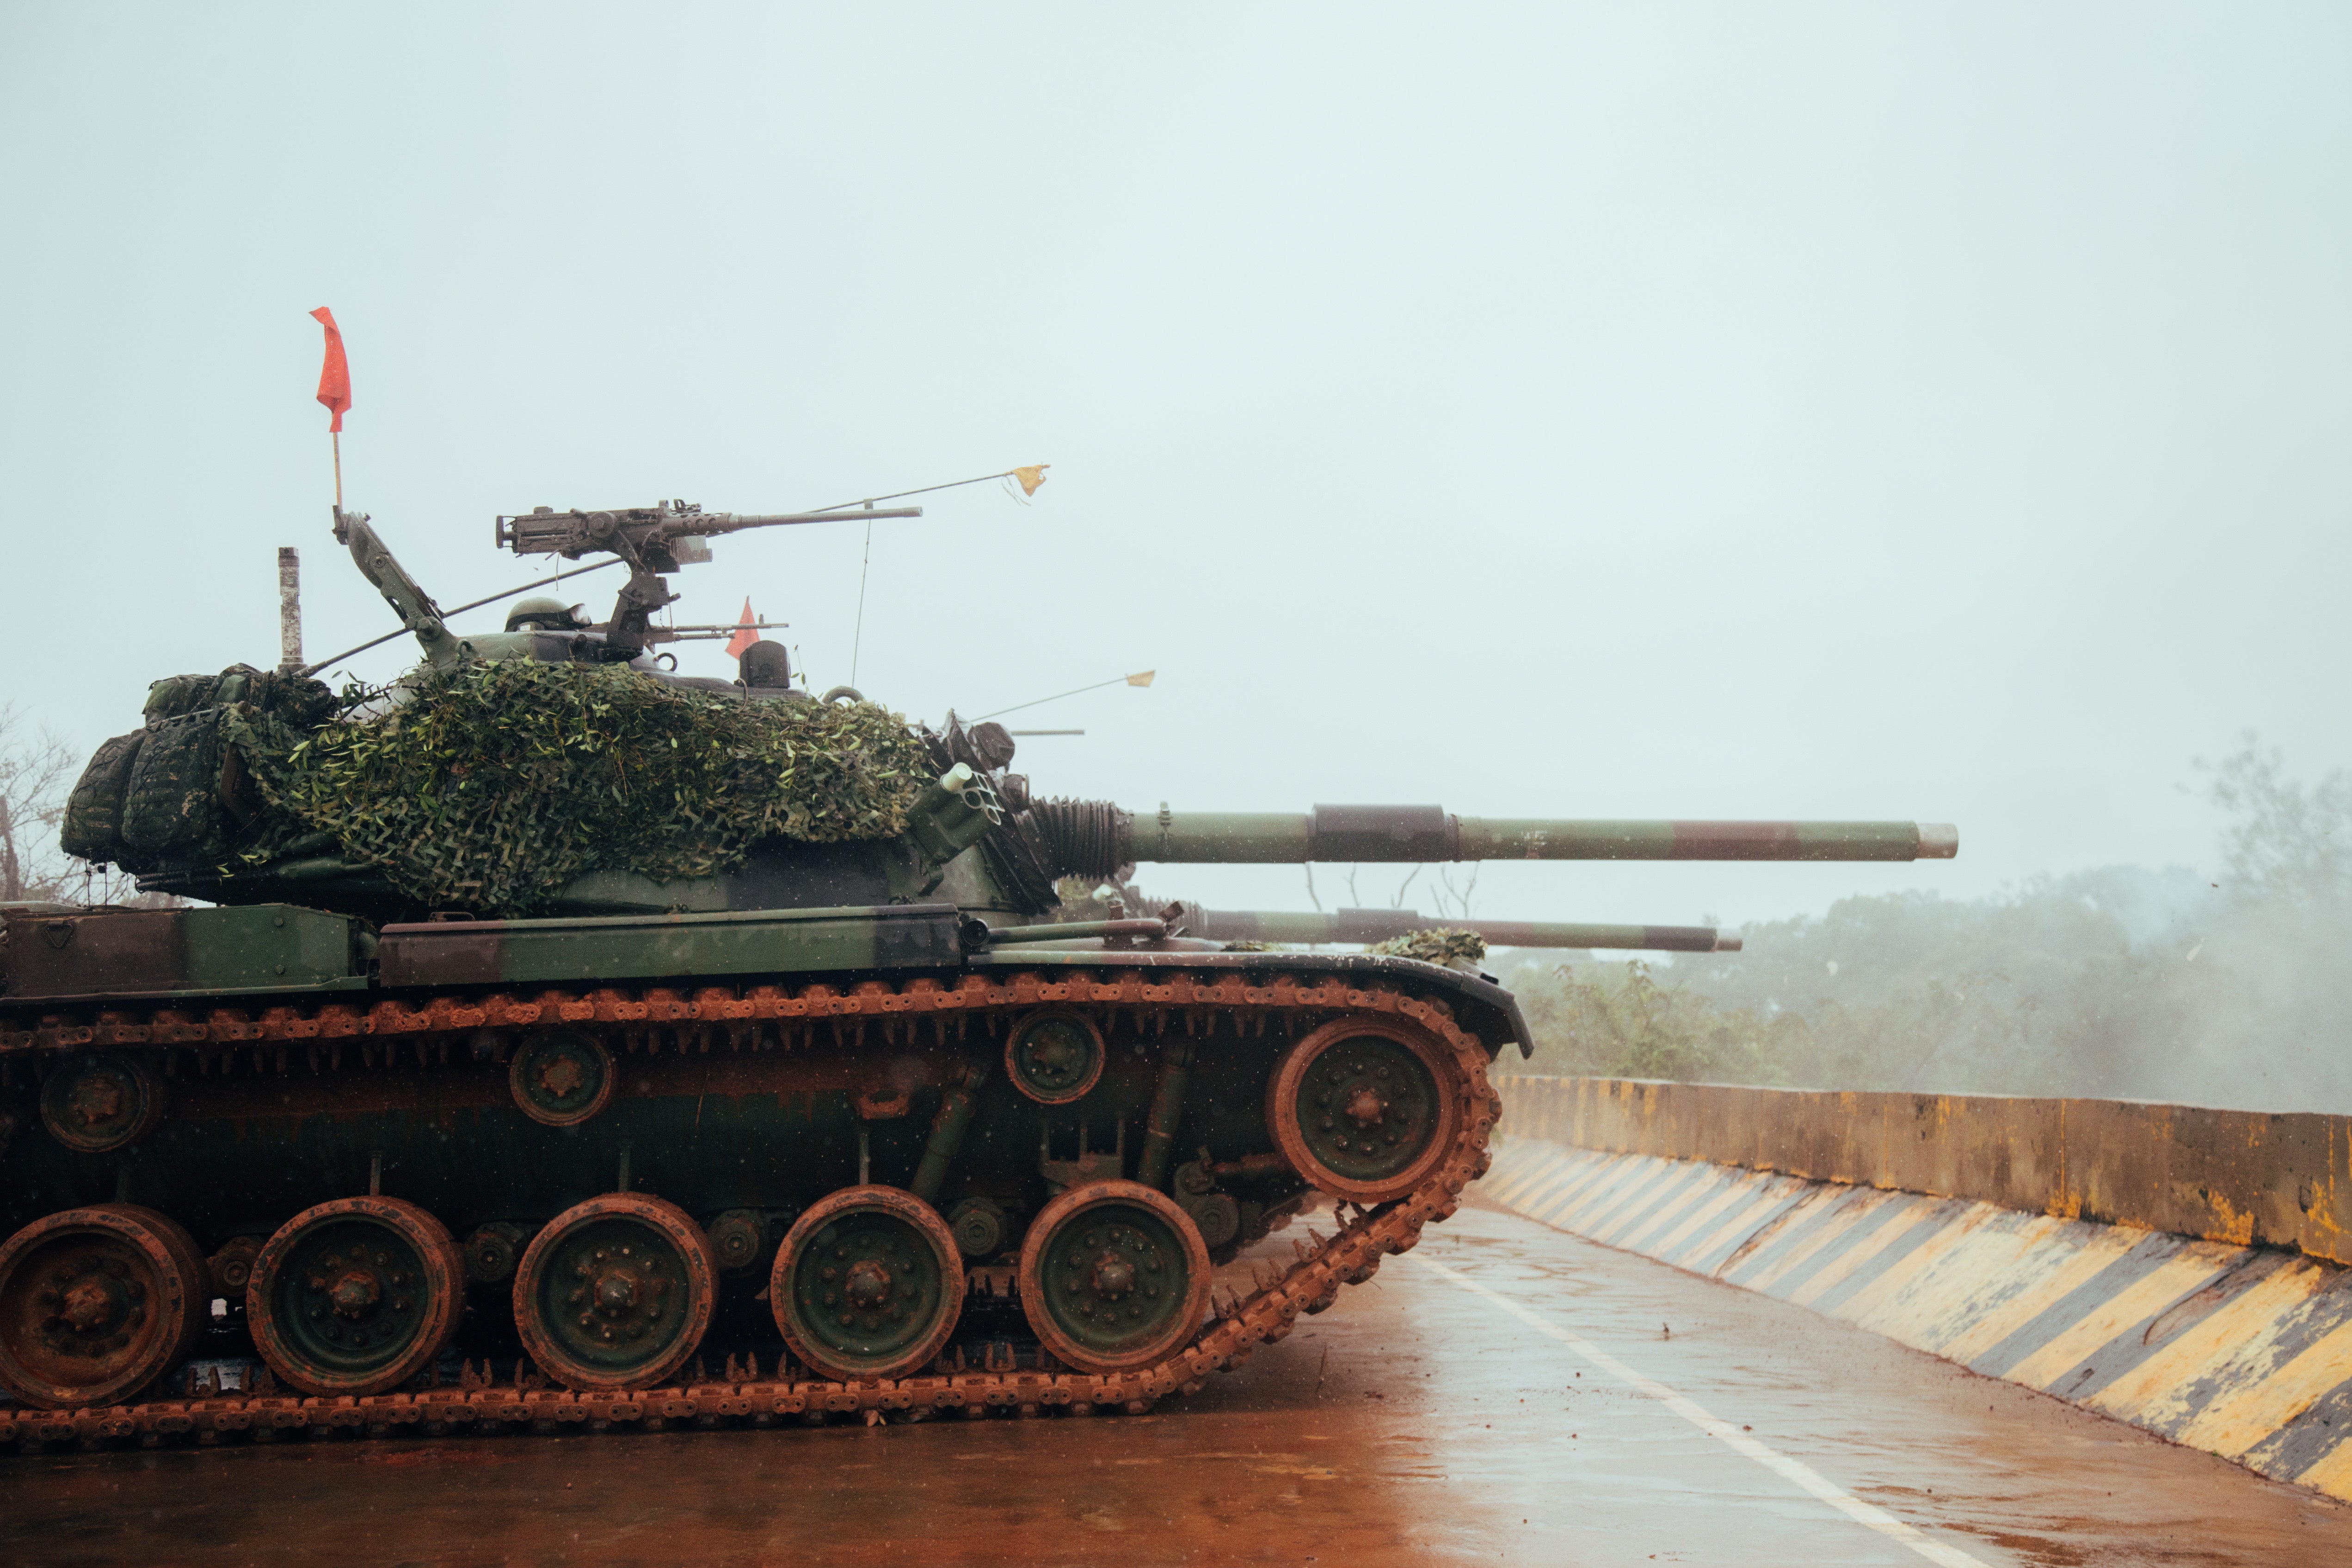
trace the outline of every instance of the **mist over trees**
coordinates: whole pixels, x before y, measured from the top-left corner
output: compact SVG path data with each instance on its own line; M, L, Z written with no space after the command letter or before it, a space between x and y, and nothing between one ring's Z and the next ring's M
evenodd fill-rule
M1748 926L1741 953L1686 956L1668 967L1635 961L1521 962L1508 975L1539 1044L1532 1061L1506 1060L1503 1070L1833 1088L2142 1098L2261 1109L2352 1111L2352 776L2339 769L2307 786L2289 777L2279 755L2250 744L2207 773L2210 796L2229 813L2219 877L2121 867L2037 879L2000 898L1958 903L1919 893L1843 900L1824 914Z

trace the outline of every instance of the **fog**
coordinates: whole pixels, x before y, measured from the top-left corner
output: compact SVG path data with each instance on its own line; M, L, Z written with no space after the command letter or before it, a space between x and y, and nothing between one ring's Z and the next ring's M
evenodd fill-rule
M2343 961L2352 925L2352 772L2310 783L2285 776L2275 755L2251 747L2217 765L2208 791L2231 816L2216 881L2180 868L2114 867L2042 878L1984 900L1957 901L1917 893L1844 898L1826 911L1751 926L1739 953L1686 956L1670 965L1625 956L1489 954L1491 967L1507 973L1537 1036L1533 1059L1506 1054L1504 1070L1763 1083L1788 1087L2075 1095L2170 1101L2263 1110L2352 1112L2352 967Z
M2338 6L1738 5L1411 7L404 7L396 16L245 5L231 12L0 4L0 485L8 556L1 695L78 754L132 725L149 680L276 656L275 547L300 546L312 657L388 630L387 613L336 550L314 306L334 308L352 355L345 489L444 604L498 591L544 569L493 552L494 514L682 497L718 509L784 510L1049 462L1028 505L990 485L929 497L913 521L847 525L732 538L677 580L683 622L772 616L818 689L846 680L917 718L986 711L1147 667L1159 678L1035 708L1021 762L1044 791L1216 810L1393 799L1491 815L1900 817L1959 822L1960 859L1916 865L1491 865L1473 902L1488 917L1766 924L1898 894L2013 901L2050 879L2122 865L2219 882L2230 815L2193 768L2257 731L2305 779L2352 764L2341 689L2352 392L2352 19ZM1145 881L1221 907L1304 907L1295 869L1197 868ZM346 666L383 680L410 656L394 643ZM1360 895L1387 904L1399 873L1366 870ZM685 669L732 674L709 644Z

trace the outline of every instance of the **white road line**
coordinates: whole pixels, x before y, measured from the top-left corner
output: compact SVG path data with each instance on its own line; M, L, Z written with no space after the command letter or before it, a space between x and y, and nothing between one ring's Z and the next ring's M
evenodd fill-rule
M1658 1403L1730 1448L1779 1474L1862 1524L1904 1544L1920 1555L1946 1568L1989 1568L1980 1559L1927 1536L1897 1518L1845 1492L1804 1463L1775 1450L1664 1385L1647 1377L1587 1341L1454 1269L1436 1261L1416 1250L1406 1255L1465 1290L1487 1300L1532 1328L1563 1344L1602 1371Z

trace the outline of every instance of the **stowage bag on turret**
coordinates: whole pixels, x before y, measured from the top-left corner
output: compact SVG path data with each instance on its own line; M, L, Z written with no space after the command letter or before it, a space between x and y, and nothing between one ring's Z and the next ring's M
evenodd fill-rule
M163 678L151 684L143 713L149 728L215 704L215 694L225 677L213 674L183 674ZM228 674L239 674L247 667L236 665Z
M121 862L128 854L121 832L123 809L128 782L147 736L144 729L108 739L96 750L68 797L61 822L61 846L66 853L100 864Z
M250 734L257 724L289 747L335 709L335 696L317 680L239 664L215 674L181 674L152 683L145 707L145 728L105 741L94 754L68 798L61 827L61 847L70 855L141 873L167 864L215 864L227 856L239 840L239 819L226 809L236 791L223 789L226 722L235 734Z
M130 770L121 809L121 835L129 852L124 862L135 867L164 862L216 862L228 848L217 797L221 763L220 708L204 708L165 720L150 729Z

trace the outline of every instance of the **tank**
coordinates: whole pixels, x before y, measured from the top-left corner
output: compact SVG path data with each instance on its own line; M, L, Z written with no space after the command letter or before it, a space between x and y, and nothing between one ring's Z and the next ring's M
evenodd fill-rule
M1447 1218L1486 1167L1499 1108L1487 1064L1531 1040L1509 992L1479 973L1386 955L1223 951L1170 917L1055 924L1058 878L1126 879L1137 864L1514 859L1902 860L1955 852L1953 831L1903 822L1647 822L1459 818L1433 806L1345 805L1238 815L1037 797L998 725L910 726L845 688L815 699L756 643L736 684L672 676L646 653L663 580L701 533L814 518L714 518L677 505L499 519L501 543L628 558L632 575L605 622L534 603L507 631L461 637L362 518L338 514L338 533L426 657L390 689L331 693L298 665L158 681L141 727L99 749L68 807L67 846L194 906L0 908L0 1440L108 1444L251 1437L1139 1411L1244 1363ZM1330 1231L1218 1270L1315 1206Z

